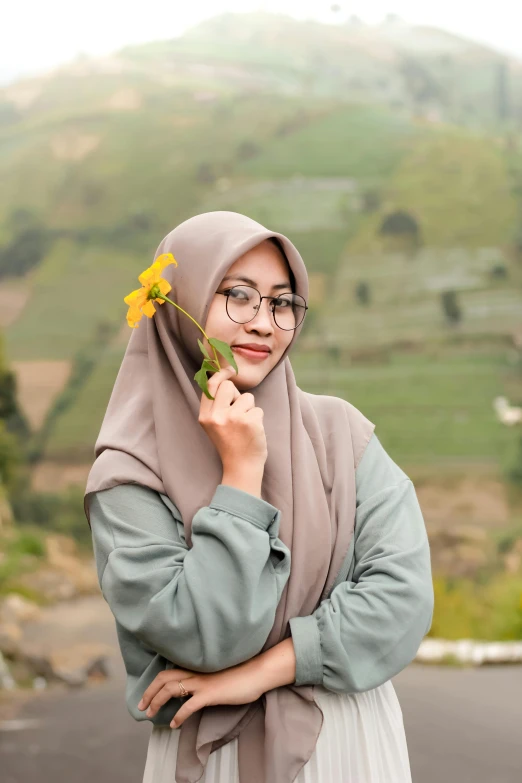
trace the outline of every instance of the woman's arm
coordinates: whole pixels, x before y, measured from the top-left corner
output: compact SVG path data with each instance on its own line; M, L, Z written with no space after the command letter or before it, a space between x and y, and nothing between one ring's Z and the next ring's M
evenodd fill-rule
M218 485L210 504L197 510L192 523L192 548L187 547L179 513L169 499L143 486L126 484L96 493L91 499L90 514L96 563L102 592L122 630L124 660L136 654L136 644L178 666L201 672L219 671L251 658L261 650L272 627L278 602L290 572L290 551L278 537L280 512L264 500L234 487L222 484Z
M431 626L434 604L434 598L428 537L413 483L388 455L374 433L357 468L357 499L354 558L348 579L336 586L329 598L323 601L312 615L292 618L290 626L296 659L296 685L319 684L335 692L359 692L374 688L396 675L413 660L423 638ZM272 667L270 676L277 679Z
M190 689L191 697L177 710L174 724L177 728L194 711L208 704L232 704L250 700L271 689L288 684L320 684L335 692L356 692L369 690L387 681L411 662L423 637L431 626L434 602L429 546L424 522L412 482L386 452L374 433L356 470L357 502L353 557L346 581L339 584L312 615L290 619L291 636L233 669L187 680L183 672L175 671L158 677L147 687L141 707L144 711L150 709L150 719L156 721L165 707L172 703L171 693L177 693L177 681L181 676Z

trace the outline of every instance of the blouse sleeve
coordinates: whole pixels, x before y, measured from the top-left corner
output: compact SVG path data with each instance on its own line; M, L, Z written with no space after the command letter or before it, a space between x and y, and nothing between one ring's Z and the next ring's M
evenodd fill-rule
M385 451L374 432L356 469L356 489L357 493L353 556L347 579L338 584L312 615L291 618L290 625L296 657L296 685L319 684L334 692L360 692L375 688L397 674L413 660L423 638L431 627L434 605L430 552L426 528L413 483Z
M218 671L247 660L260 652L273 625L276 609L290 572L290 551L278 537L280 511L263 499L228 485L219 484L210 504L199 509L192 521L192 548L187 547L180 513L167 497L141 485L125 484L95 493L91 498L90 515L96 564L102 592L119 626L120 646L126 663L137 669L138 647L152 651L180 667L202 672Z

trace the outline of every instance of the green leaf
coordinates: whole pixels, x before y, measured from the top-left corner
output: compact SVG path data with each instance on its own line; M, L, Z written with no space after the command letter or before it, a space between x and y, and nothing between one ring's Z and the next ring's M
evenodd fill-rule
M195 374L194 378L202 390L209 399L215 399L208 390L208 380L206 371L203 367Z
M238 371L237 364L233 353L231 347L226 343L215 338L209 338L208 342L233 366L237 375Z
M202 342L198 337L198 343L201 351L205 357L211 361L215 361L209 355L207 350Z
M214 360L210 360L204 359L202 364L202 368L210 372L216 372L217 368Z

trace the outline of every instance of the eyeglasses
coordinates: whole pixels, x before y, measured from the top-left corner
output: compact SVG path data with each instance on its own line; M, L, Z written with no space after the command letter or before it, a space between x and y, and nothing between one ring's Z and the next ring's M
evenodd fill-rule
M229 318L238 323L246 323L252 320L259 310L262 300L266 298L272 300L271 309L276 325L283 330L293 330L302 322L308 308L303 297L294 293L283 293L276 297L268 296L261 296L257 289L248 285L238 285L216 293L226 295L226 308Z

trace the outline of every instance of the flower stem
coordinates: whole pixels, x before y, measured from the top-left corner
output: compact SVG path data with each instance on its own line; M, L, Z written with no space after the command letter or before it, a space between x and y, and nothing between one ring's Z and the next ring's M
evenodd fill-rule
M178 308L182 312L190 318L193 322L200 330L203 334L205 338L209 341L209 339L205 331L195 319L180 306L166 296L158 292L153 298L162 299ZM217 353L214 347L208 342L214 353L216 363L219 371L221 368L219 362Z

